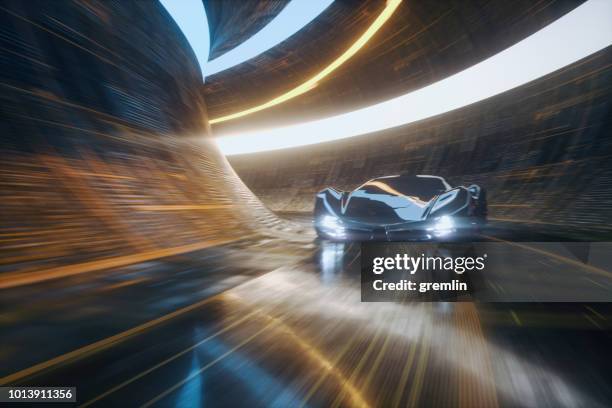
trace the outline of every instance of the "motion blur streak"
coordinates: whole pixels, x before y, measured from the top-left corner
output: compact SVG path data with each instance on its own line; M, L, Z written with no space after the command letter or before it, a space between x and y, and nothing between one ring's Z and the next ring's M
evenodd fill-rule
M84 408L109 395L117 391L135 381L160 368L212 339L232 329L236 326L243 323L252 317L257 311L253 311L234 321L228 324L222 329L206 337L198 342L165 360L153 366L124 382L110 389L82 404L80 407Z
M378 405L389 405L381 402L395 397L394 392L382 392L382 387L365 387L368 375L376 378L375 384L385 383L384 370L377 371L375 363L379 354L384 361L381 366L388 370L404 369L398 354L409 346L421 348L416 358L423 361L412 370L413 389L398 389L402 394L401 400L412 400L413 407L431 400L417 393L423 385L423 379L419 379L429 362L429 370L437 371L430 365L432 360L453 367L463 374L454 380L464 381L460 388L465 406L497 406L496 388L505 403L518 404L525 401L524 397L531 394L535 400L541 384L554 384L557 394L552 397L558 406L569 406L597 404L586 395L580 393L556 374L533 364L516 353L485 339L482 324L473 305L463 304L449 307L448 315L444 317L445 312L436 304L417 304L401 305L385 303L371 304L360 303L358 286L355 282L337 275L335 281L321 289L317 278L305 270L294 269L274 272L231 291L250 307L274 304L281 310L289 310L300 317L302 336L316 332L318 325L330 319L340 323L317 337L330 346L334 340L325 337L342 337L343 325L358 327L375 338L367 343L374 349L350 356L354 381L358 378L362 393L378 389ZM516 370L512 375L526 380L515 382L497 382L501 370ZM359 374L359 367L368 361L370 370ZM451 379L446 377L447 373L439 372L438 381L443 382ZM446 396L439 395L438 403L442 406ZM434 371L427 374L431 385ZM426 391L432 399L433 387ZM322 250L334 250L332 245ZM398 343L404 343L404 348L398 347ZM393 387L385 390L395 391Z
M207 136L206 112L202 96L197 90L201 82L199 68L186 41L159 2L130 4L79 3L75 8L6 1L0 9L2 27L10 27L0 45L14 56L12 60L2 59L0 107L2 111L0 154L2 158L0 211L3 230L0 240L0 287L8 287L152 261L250 237L255 230L264 235L272 229L284 230L290 225L277 219L244 186ZM132 15L148 15L147 19L133 21ZM40 47L63 51L50 55ZM35 46L22 40L27 32ZM150 28L154 26L158 36L150 36ZM198 134L197 143L187 136Z
M211 240L178 247L160 249L156 250L129 255L113 257L84 263L80 263L32 272L32 271L12 273L7 273L0 275L0 289L8 288L23 285L85 273L92 272L144 262L191 252L214 246L225 244L235 241L237 239L211 239ZM248 236L244 236L241 238L248 238Z
M217 142L224 155L233 155L294 147L330 141L378 131L414 122L466 106L509 90L551 73L590 55L612 44L612 26L609 19L612 14L612 1L602 0L590 0L548 26L520 42L490 58L450 77L405 95L371 106L329 118L283 127L217 135ZM283 102L286 94L261 106L213 120L211 123L232 119ZM308 90L300 88L302 93Z
M368 42L393 14L402 1L400 0L388 0L386 6L381 13L365 32L341 55L325 68L317 74L298 86L287 92L265 103L233 114L211 119L209 123L213 124L231 120L257 112L285 102L313 89L319 82L329 75L356 54ZM267 150L266 148L261 150Z

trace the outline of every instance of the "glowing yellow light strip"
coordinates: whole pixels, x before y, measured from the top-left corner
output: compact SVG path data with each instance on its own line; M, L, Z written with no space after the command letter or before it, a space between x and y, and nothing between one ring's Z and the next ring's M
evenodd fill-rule
M424 87L385 101L333 116L289 125L216 134L216 142L223 153L228 156L289 148L333 141L360 135L370 134L374 137L383 130L405 125L446 113L487 99L524 85L577 62L607 47L612 45L612 25L609 20L612 13L612 0L589 0L544 28L504 50L466 69Z
M241 117L269 108L287 101L313 89L320 81L331 73L352 57L365 45L393 14L402 0L388 0L385 8L371 25L361 36L358 40L354 43L340 56L320 72L305 82L293 89L265 103L245 110L228 115L209 120L209 124L213 124L235 119Z

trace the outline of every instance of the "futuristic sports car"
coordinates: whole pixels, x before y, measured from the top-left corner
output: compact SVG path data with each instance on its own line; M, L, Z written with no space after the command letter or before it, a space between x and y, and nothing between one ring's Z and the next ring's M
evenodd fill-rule
M372 179L351 192L344 192L328 187L317 194L314 212L314 226L319 237L332 240L363 241L411 241L449 239L472 234L486 223L487 211L486 192L477 185L452 187L441 177L429 175L396 175Z

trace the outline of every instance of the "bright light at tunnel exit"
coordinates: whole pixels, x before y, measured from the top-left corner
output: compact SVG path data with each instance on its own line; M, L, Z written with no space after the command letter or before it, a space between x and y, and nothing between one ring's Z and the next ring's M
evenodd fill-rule
M384 102L332 117L281 127L257 130L233 134L217 135L217 143L224 154L233 155L281 149L321 143L379 131L407 124L458 109L510 90L542 77L603 49L612 44L612 0L590 0L539 31L501 52L465 70L423 88Z

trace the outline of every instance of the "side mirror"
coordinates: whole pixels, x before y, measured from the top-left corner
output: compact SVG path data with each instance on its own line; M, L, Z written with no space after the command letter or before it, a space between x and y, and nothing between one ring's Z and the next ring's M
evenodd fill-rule
M481 193L481 189L480 186L474 184L472 185L471 185L467 188L470 193L474 199L479 199Z

